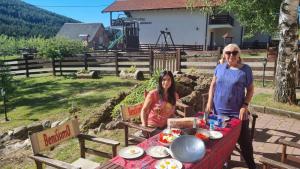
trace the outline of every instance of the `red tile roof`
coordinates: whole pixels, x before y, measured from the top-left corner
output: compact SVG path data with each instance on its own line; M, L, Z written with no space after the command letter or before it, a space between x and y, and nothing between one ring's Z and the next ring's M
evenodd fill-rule
M148 10L167 9L171 9L186 8L186 1L188 0L116 0L116 1L102 11L103 12L110 12L127 11L131 11ZM214 3L212 4L218 6L220 5L225 1L223 0L210 0ZM205 3L198 2L193 6L196 7L204 7L205 5Z

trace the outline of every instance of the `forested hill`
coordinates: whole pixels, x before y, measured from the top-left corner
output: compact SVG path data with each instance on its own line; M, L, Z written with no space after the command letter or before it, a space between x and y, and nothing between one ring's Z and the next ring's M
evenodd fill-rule
M0 0L0 34L4 34L8 36L21 37L31 37L35 36L50 37L55 36L58 31L63 24L67 22L80 22L69 18L65 17L45 10L34 6L24 2L20 0Z

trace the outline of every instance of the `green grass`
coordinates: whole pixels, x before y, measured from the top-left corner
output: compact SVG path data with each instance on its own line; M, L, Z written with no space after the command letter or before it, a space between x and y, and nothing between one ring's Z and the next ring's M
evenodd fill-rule
M22 58L22 56L20 55L13 55L11 56L0 56L0 60L9 60Z
M273 99L273 94L270 94L262 93L253 97L252 102L250 103L254 104L269 107L275 108L283 110L293 111L294 112L299 112L300 114L300 106L294 105L289 105L288 103L284 103L274 102Z
M126 80L111 76L105 76L100 79L70 79L62 77L56 77L48 76L46 77L42 77L17 79L17 88L13 95L9 97L8 108L8 116L10 120L9 122L4 122L3 104L3 102L0 103L1 110L0 119L0 132L6 131L18 126L30 124L36 121L41 121L46 119L51 120L61 120L69 116L68 110L73 106L79 107L82 110L77 114L81 120L82 119L92 112L107 100L117 95L121 91L128 90L138 82L131 80Z
M269 88L273 88L274 86L274 82L272 81L265 81L264 83L260 80L255 80L254 82L254 86L257 87L264 88L262 87Z

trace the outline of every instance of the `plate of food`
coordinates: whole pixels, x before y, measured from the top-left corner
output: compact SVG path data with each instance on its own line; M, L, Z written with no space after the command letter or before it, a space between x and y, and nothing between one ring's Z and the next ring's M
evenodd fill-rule
M195 135L195 136L205 142L209 141L209 131L206 129L198 129Z
M161 146L153 146L149 148L146 151L146 153L150 156L154 157L155 158L163 158L169 156L168 150L169 152L168 148Z
M119 152L119 156L120 156L126 159L134 159L140 157L144 154L144 150L141 148L137 146L129 146L127 147L126 147L120 150Z
M162 159L156 162L155 167L155 169L182 169L183 166L181 162L175 159L171 158L166 158L168 159Z
M223 137L223 134L221 132L217 131L209 131L209 138L212 139L219 139Z
M163 130L159 135L159 139L158 142L165 146L169 146L173 141L181 135L182 131L179 129L167 129Z

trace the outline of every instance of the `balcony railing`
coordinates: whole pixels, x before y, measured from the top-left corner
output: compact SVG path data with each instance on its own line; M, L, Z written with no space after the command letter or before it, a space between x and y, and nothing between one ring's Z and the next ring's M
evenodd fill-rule
M212 25L230 24L232 27L234 24L234 19L229 15L211 15L209 18L209 24Z

